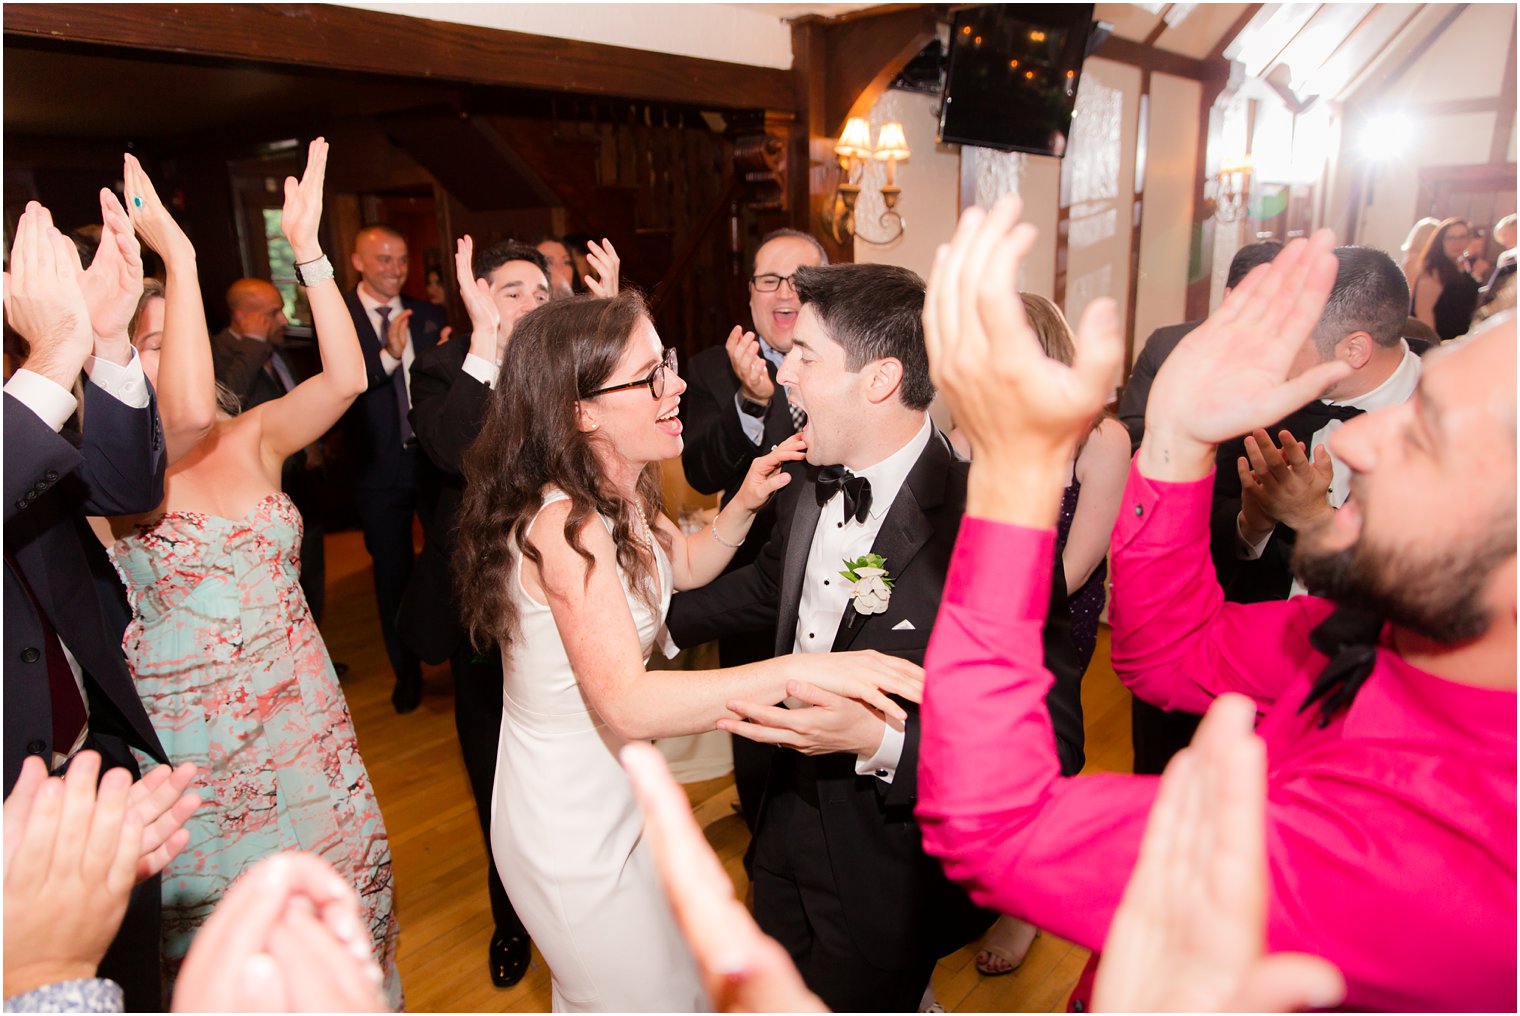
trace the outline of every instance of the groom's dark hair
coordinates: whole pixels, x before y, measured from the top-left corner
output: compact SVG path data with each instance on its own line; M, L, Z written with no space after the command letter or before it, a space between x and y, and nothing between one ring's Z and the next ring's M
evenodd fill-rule
M856 371L871 361L890 357L898 360L904 369L898 396L909 409L926 410L936 394L930 375L922 319L926 288L923 279L908 269L882 264L843 264L823 267L798 267L792 281L801 304L811 306L829 337L845 349L847 370Z

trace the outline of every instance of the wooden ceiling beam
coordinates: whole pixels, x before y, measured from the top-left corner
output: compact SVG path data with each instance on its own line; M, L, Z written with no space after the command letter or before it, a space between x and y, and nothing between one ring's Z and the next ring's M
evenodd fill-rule
M8 36L384 75L556 91L733 109L791 109L795 102L791 73L787 71L471 26L323 4L6 4L3 31Z
M827 137L837 137L849 116L866 116L879 97L908 64L936 35L939 14L933 7L916 6L846 21L825 23L821 26L826 64L824 116Z

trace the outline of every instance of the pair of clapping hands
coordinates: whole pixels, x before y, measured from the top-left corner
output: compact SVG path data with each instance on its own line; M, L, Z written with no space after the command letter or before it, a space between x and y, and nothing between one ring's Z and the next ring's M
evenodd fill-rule
M135 782L124 768L100 773L100 755L83 750L73 760L65 777L49 777L39 758L29 756L4 807L4 997L9 998L54 983L92 978L123 918L133 886L162 870L190 839L184 825L201 800L187 790L197 772L195 765L159 766ZM173 1004L178 1011L375 1011L385 1008L369 933L362 923L355 891L319 858L301 854L282 854L262 861L235 884L199 932L182 968Z

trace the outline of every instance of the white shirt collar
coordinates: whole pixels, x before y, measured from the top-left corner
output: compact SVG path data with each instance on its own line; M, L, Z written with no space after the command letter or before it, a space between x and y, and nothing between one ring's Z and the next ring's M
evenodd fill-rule
M364 286L360 285L356 290L360 301L367 313L373 316L380 307L391 307L393 317L403 309L399 295L388 301L380 301L373 298Z
M1400 344L1403 349L1403 357L1395 371L1379 386L1356 397L1342 401L1331 401L1330 404L1360 409L1369 412L1405 403L1412 397L1418 385L1421 372L1421 361L1401 338Z
M872 494L870 516L874 519L880 519L892 505L907 477L927 446L932 435L932 421L925 411L922 425L914 437L898 450L879 462L855 473L870 480Z

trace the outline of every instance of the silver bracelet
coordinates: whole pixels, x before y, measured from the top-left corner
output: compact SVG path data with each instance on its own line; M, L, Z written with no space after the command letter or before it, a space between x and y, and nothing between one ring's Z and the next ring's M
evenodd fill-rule
M330 280L335 277L334 268L327 256L323 254L316 258L303 263L297 263L294 268L297 283L304 288L308 288L320 282Z
M717 522L718 516L715 515L711 523L710 528L713 538L721 545L730 549L740 549L744 543L731 543L724 539L719 533L717 526Z

